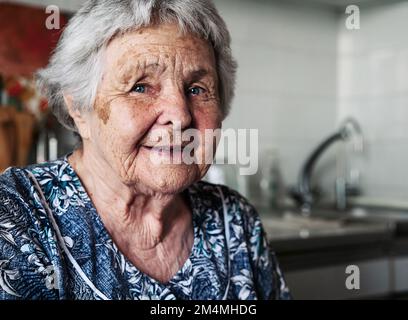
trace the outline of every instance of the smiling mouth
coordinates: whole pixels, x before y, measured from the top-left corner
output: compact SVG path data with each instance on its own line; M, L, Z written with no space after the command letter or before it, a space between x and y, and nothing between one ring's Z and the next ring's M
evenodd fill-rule
M154 152L156 154L160 156L170 157L172 158L175 156L181 156L182 153L186 145L163 146L153 146L143 145L145 146L141 146L146 149L150 152Z
M165 146L152 146L144 145L143 147L153 151L161 151L165 152L180 151L184 149L185 145Z

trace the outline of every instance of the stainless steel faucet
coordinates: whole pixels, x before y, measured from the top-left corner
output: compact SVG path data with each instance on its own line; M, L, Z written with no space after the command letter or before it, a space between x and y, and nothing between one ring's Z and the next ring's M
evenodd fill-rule
M338 141L348 141L354 138L353 149L356 152L363 152L364 148L364 141L360 125L354 118L347 118L340 126L339 130L329 136L320 143L312 152L303 165L300 172L297 186L292 193L293 196L300 206L302 213L307 215L310 214L312 206L315 200L312 192L311 179L314 167L317 161L326 149L327 149L334 143ZM338 210L344 210L347 205L347 194L356 193L358 189L359 171L353 168L350 172L350 179L347 178L345 172L337 177L336 182L336 205Z

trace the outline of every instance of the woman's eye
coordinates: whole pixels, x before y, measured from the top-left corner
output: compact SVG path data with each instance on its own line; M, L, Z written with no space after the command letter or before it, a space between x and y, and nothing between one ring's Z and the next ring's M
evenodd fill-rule
M145 93L146 90L146 86L142 84L137 84L132 88L132 92L141 93Z
M198 95L205 92L205 90L203 88L199 87L192 87L188 89L188 94L193 95L193 96Z

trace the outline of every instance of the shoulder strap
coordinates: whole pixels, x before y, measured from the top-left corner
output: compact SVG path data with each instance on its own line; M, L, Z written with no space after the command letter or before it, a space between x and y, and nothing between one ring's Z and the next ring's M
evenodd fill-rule
M226 289L223 298L223 300L227 300L229 291L230 281L231 272L230 251L230 229L228 217L228 212L226 202L224 196L224 195L220 186L217 186L218 191L221 199L222 200L223 212L224 223L225 235L225 240L227 256L227 278L228 276Z
M38 182L34 175L30 171L26 170L26 171L34 184L34 186L39 195L41 201L47 213L49 219L56 233L57 238L58 242L72 264L75 269L79 275L92 290L93 292L103 300L109 300L109 298L107 297L99 290L96 287L86 275L70 252L66 245L62 235L55 220L52 212L49 206Z

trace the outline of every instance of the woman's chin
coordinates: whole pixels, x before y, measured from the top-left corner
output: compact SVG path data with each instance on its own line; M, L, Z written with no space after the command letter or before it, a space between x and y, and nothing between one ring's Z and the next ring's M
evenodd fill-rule
M144 184L150 189L155 192L167 194L171 194L178 193L182 191L190 185L198 180L199 180L200 176L194 173L196 170L190 166L184 165L167 165L163 166L159 166L153 171L149 171L144 173L144 178L139 180L144 182Z

